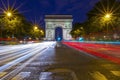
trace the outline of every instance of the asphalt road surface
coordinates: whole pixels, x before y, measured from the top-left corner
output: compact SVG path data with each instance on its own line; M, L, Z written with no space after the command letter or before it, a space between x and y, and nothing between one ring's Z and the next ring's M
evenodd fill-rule
M65 45L60 43L61 42L55 43L57 42L43 42L45 43L34 44L20 45L16 47L8 49L11 46L7 46L7 48L5 46L0 48L0 60L1 58L0 65L1 65L0 70L0 80L120 80L120 65L109 61L95 56L89 54L84 52L77 51L77 50ZM21 49L20 47L21 45ZM6 49L4 49L5 47Z

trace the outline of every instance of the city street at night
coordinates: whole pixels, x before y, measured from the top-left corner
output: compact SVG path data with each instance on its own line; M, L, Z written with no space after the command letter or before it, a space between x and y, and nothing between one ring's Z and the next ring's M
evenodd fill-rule
M23 45L9 46L1 46L0 49L0 66L1 64L0 71L0 76L1 80L49 80L47 79L52 80L119 80L120 78L120 64L113 62L104 58L102 58L98 56L92 55L82 50L82 51L74 49L74 48L69 45L65 45L60 42L42 42L40 43L36 43Z
M120 0L0 0L0 80L120 80Z

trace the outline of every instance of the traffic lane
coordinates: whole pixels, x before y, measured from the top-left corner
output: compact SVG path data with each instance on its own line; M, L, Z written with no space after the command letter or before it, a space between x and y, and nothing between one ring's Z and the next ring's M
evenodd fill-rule
M77 56L74 58L77 59L75 58L79 59L74 62L79 61L78 64L74 64L73 62L74 67L76 65L78 68L79 69L74 72L78 72L79 75L79 71L84 77L81 79L84 80L86 79L83 73L86 73L86 77L89 76L87 77L91 76L91 74L93 75L92 78L94 77L95 78L96 74L98 76L97 79L94 80L103 80L109 79L107 80L113 80L120 79L120 77L117 76L110 72L116 72L116 74L120 73L120 65L110 62L112 61L105 60L101 58L96 58L89 55L86 55L89 53L78 52L79 56L78 54L79 58L77 58ZM104 76L104 77L99 79L99 76ZM92 74L93 72L94 74ZM93 80L95 79L93 79L91 79ZM70 49L69 50L70 52ZM78 65L80 66L77 66ZM107 78L104 78L105 77Z
M87 79L92 80L116 80L120 78L120 77L115 75L115 73L119 73L120 71L120 66L116 64L106 60L102 59L98 57L94 57L90 55L88 55L88 53L81 52L69 47L65 45L59 45L61 46L53 47L52 47L45 51L42 55L37 58L24 69L23 71L33 71L30 73L32 73L30 78L28 79L31 80L38 79L33 77L38 76L39 79L39 77L41 72L48 72L56 70L69 70L75 72L75 74L78 79L79 80L89 80Z
M87 52L89 54L103 58L109 60L113 62L118 63L120 64L120 57L119 59L120 54L118 53L120 53L119 49L120 47L118 46L119 47L114 47L114 44L113 46L110 44L98 44L86 43L82 42L84 43L76 42L62 42L65 44L73 47L79 50L81 50Z
M5 64L18 58L24 56L29 53L30 50L36 48L34 47L38 46L38 42L37 44L31 44L33 45L29 44L25 45L20 45L8 46L4 46L4 48L2 49L4 52L0 53L0 66L4 65ZM8 48L7 52L6 49L6 48ZM40 44L39 43L39 45L40 45ZM5 48L5 51L4 50ZM1 51L0 50L0 52L1 52Z
M0 64L4 64L0 66L0 72L12 67L13 66L23 61L24 61L33 56L37 54L35 53L46 48L52 45L54 43L47 43L49 42L41 44L40 43L38 44L31 44L33 45L28 47L32 49L29 49L29 50L18 54L11 57L10 58L8 54L6 57L8 58L3 57L6 59L0 61Z
M6 70L7 71L7 74L3 76L1 80L5 80L3 79L7 80L5 79L10 79L17 74L26 66L28 65L26 64L28 64L33 60L37 57L36 56L40 55L43 53L41 51L48 48L55 43L47 43L49 42L37 45L34 49L29 50L29 53L26 55L12 61L11 61L4 65L0 67L0 71L1 71L0 73L4 73L2 74L6 73L6 72L2 72ZM22 73L19 74L21 75L25 73L28 74L26 72L22 72ZM15 65L18 65L14 67L11 67ZM24 60L28 59L27 60L27 61ZM21 62L22 60L22 64ZM11 69L8 69L9 68Z

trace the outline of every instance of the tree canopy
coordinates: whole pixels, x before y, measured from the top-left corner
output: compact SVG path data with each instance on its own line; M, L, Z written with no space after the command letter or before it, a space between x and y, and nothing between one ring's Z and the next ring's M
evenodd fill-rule
M73 25L73 30L72 28L71 34L75 36L86 35L94 34L95 36L98 32L98 34L101 33L99 34L107 33L108 29L109 31L109 33L116 33L120 32L120 25L119 27L120 23L120 0L101 0L99 1L95 4L95 5L87 14L88 17L86 21L82 23L75 23L75 25ZM81 26L83 27L83 32L81 33L82 32L78 30L82 27Z
M0 16L0 30L2 34L5 34L0 36L3 37L15 37L19 39L25 39L23 38L34 37L32 38L36 37L41 38L39 37L44 36L44 33L42 29L40 28L37 29L40 30L36 32L34 33L30 31L32 31L34 27L32 23L26 20L26 18L21 14L17 11L16 10L16 14L12 15L11 17L7 16L4 14L3 15L1 14L3 16ZM42 30L42 33L40 32L39 31ZM38 36L35 35L36 33L37 35Z

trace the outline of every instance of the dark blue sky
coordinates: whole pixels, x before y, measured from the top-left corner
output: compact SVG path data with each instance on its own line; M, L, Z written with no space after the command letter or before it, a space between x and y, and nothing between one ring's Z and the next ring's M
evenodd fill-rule
M21 7L18 10L29 20L33 22L37 22L38 23L42 26L44 25L44 17L45 15L58 14L66 14L73 15L73 21L76 22L82 22L86 20L87 18L86 14L91 8L92 10L92 8L97 1L98 1L100 0L9 0L10 5L12 6L14 2L15 3L15 8L19 6ZM7 0L0 0L3 1L6 5L6 1L9 1ZM0 7L4 7L1 4L0 2ZM16 1L16 4L15 2Z

